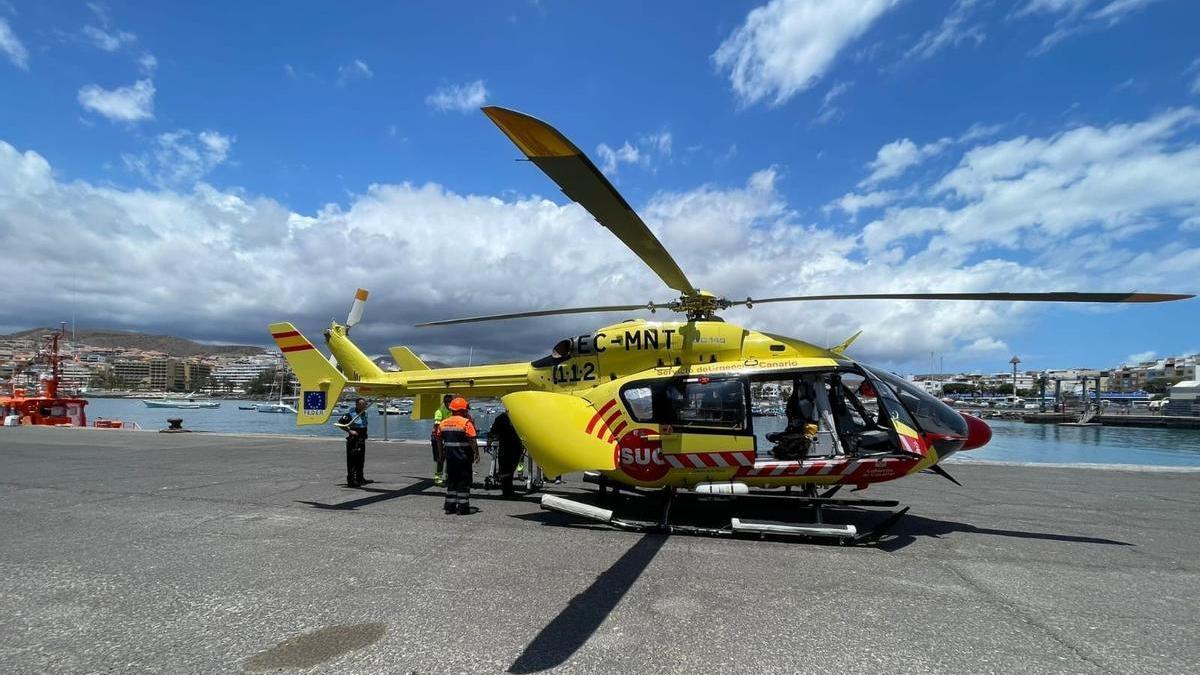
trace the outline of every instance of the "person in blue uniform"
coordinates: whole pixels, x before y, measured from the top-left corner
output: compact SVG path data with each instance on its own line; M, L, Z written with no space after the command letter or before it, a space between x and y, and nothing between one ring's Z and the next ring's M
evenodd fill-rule
M358 487L373 482L365 479L363 474L365 459L365 444L368 437L368 430L367 401L361 397L356 399L355 409L351 414L345 428L347 434L346 441L347 486L352 487Z

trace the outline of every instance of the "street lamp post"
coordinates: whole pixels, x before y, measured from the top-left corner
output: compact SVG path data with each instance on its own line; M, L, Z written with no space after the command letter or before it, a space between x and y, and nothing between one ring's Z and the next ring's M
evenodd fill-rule
M1018 396L1017 391L1017 366L1021 361L1018 356L1014 355L1010 361L1012 365L1013 377L1013 404L1015 407Z

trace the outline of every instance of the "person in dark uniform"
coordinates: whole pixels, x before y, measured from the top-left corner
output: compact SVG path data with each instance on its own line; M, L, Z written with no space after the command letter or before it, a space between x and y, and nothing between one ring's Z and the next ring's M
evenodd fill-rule
M496 454L502 493L505 498L511 498L515 495L513 485L515 471L523 451L521 441L510 420L508 413L504 412L495 419L488 433L488 444L496 447Z
M449 405L451 416L441 421L437 428L437 434L446 467L446 492L444 510L446 514L469 515L470 511L469 497L472 478L472 464L479 460L476 429L468 414L468 404L465 398L457 397L452 400Z
M365 479L363 473L365 458L365 445L368 435L367 401L361 397L356 399L355 409L345 427L347 435L346 440L347 486L352 487L358 487L372 482Z

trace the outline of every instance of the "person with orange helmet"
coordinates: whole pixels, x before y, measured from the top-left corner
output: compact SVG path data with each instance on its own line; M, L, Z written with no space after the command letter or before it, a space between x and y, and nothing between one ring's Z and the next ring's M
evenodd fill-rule
M440 421L435 432L445 462L446 480L444 510L446 514L467 515L471 513L469 500L472 477L472 464L478 462L479 454L476 429L469 415L469 405L465 398L457 397L450 401L448 407L452 415Z

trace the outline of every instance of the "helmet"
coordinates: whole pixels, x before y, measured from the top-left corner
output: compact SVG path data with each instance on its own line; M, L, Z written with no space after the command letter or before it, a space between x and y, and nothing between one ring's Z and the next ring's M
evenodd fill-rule
M450 402L448 407L452 411L466 411L469 407L467 400L461 397L457 397Z

